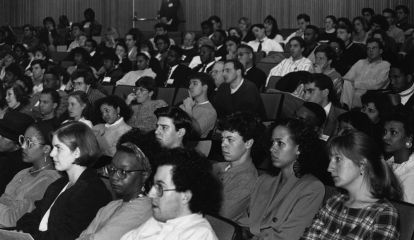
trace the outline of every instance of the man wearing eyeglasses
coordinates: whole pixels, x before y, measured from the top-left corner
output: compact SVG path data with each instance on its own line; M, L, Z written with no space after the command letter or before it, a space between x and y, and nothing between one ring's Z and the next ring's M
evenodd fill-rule
M266 81L266 74L261 70L255 66L254 52L253 48L248 45L243 44L239 46L237 50L237 54L238 60L242 63L245 70L244 74L246 79L247 79L251 81L256 84L257 88L260 90L263 88Z
M183 149L173 149L161 153L157 158L158 166L153 179L153 184L149 193L152 203L153 216L138 228L127 233L120 240L160 239L179 240L216 240L217 238L212 228L209 223L202 215L206 213L213 213L217 211L220 200L220 186L213 176L210 170L211 168L210 163L193 150Z

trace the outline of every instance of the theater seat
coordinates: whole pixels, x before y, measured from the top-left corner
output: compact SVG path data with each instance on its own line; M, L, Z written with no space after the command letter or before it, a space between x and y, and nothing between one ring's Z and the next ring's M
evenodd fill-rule
M175 92L175 88L158 88L158 90L157 99L162 100L163 100L170 106L172 105L174 97Z
M174 106L181 103L185 98L189 97L188 89L186 88L178 88L175 96L173 104Z
M236 238L237 229L236 224L232 223L231 221L221 217L218 217L209 215L205 215L205 217L209 222L217 236L219 240L232 240Z
M414 240L414 205L409 203L404 202L392 201L392 203L396 209L397 209L399 214L400 234L400 240Z
M305 101L289 93L284 93L283 105L282 106L280 117L282 118L286 118L293 117L295 112L299 107L303 105L304 102Z
M283 97L283 93L279 93L275 92L276 93L261 93L261 98L264 105L265 110L266 114L266 121L271 121L277 119L280 113L280 107L283 101L282 102Z
M120 85L116 86L113 94L118 96L124 99L126 99L126 98L129 94L133 92L134 87L133 86L125 85Z

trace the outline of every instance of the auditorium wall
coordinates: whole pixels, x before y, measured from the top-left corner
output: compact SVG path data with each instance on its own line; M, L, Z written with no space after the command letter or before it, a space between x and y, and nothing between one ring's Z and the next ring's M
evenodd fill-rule
M296 28L296 15L303 12L309 13L312 23L319 26L323 25L324 16L331 14L340 17L353 17L360 14L361 8L369 6L379 13L386 7L394 7L399 4L406 4L414 12L414 1L410 0L180 0L183 6L182 13L184 22L181 29L192 30L200 30L199 23L212 15L217 15L221 17L225 28L236 25L238 18L245 16L251 19L253 23L262 21L265 16L269 14L275 16L281 28ZM26 23L30 23L41 26L44 16L53 16L57 22L59 15L66 14L70 20L75 22L83 19L83 10L90 7L95 10L97 20L105 26L115 26L123 33L132 27L134 11L138 18L149 18L150 20L137 21L135 25L145 31L151 31L155 21L151 20L156 16L161 0L0 0L0 19L1 25L8 24L12 26L21 26Z

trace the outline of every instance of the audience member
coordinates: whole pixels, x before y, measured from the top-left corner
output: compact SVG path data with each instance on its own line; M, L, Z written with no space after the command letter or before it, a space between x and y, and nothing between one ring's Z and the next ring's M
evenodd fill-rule
M215 55L216 57L220 57L223 59L226 57L227 51L225 44L225 41L227 37L227 35L225 31L221 29L216 29L218 30L215 30L211 39L215 46Z
M319 40L319 42L324 43L329 43L331 39L336 38L337 36L336 29L337 23L337 19L336 17L332 15L329 15L325 17L324 26L324 31L320 33Z
M144 239L150 237L164 239L187 239L216 240L217 238L209 223L203 216L203 214L217 212L220 201L220 189L219 184L212 174L209 162L193 150L179 149L173 149L161 153L156 160L158 163L153 180L153 184L149 193L152 203L153 216L138 228L127 233L120 240L129 240Z
M128 32L125 36L125 43L127 47L127 55L128 59L132 62L135 62L138 51L137 45L138 43L136 36L136 35L130 32Z
M332 81L326 75L318 73L314 73L311 77L305 80L304 93L304 100L307 101L316 103L320 105L324 109L327 116L322 128L322 134L325 135L325 139L327 139L331 136L333 136L337 128L337 117L345 111L336 106L337 101L334 90Z
M382 158L380 150L373 140L366 135L360 132L352 132L344 135L336 137L330 141L329 147L331 159L328 170L333 177L336 187L346 190L346 193L335 195L328 200L326 204L318 213L313 221L312 225L307 229L301 239L342 239L346 238L385 239L398 239L399 235L398 225L398 213L394 206L388 201L391 199L401 199L401 188L395 176Z
M132 70L132 63L129 58L129 53L127 45L123 42L117 42L115 46L115 53L119 59L118 66L124 73L126 73ZM138 53L134 53L134 58L136 58L136 54Z
M62 126L54 133L52 142L53 148L50 154L54 161L56 170L66 172L67 176L60 178L48 187L43 197L38 203L33 211L24 215L17 222L17 229L30 234L35 239L75 239L87 227L94 217L99 209L108 203L111 199L110 193L105 186L96 173L91 167L99 155L99 150L97 141L91 129L83 123L76 122L72 122Z
M6 94L5 99L7 103L9 112L13 111L16 112L20 112L26 114L30 116L31 111L30 110L28 106L29 100L29 96L22 85L18 84L19 83L14 83L13 85L6 87Z
M315 49L315 60L314 69L315 73L322 73L330 78L333 84L335 94L337 99L340 99L341 93L342 93L343 81L342 77L335 69L331 67L332 62L335 58L335 53L333 49L328 45L321 45Z
M251 24L250 19L249 19L246 17L241 17L238 21L238 28L241 32L242 33L241 37L241 41L246 44L247 43L255 39L255 38L251 30Z
M399 5L395 7L395 8L397 20L396 26L403 30L406 36L411 34L414 28L414 25L409 22L409 16L410 12L409 8L405 5Z
M276 19L271 15L269 15L264 19L263 24L265 28L265 33L266 37L279 43L283 43L283 37L280 32Z
M205 44L200 47L200 64L191 69L195 72L197 72L210 73L215 62L215 49L214 45L209 44Z
M302 55L305 48L305 43L303 39L299 37L292 37L288 43L289 49L291 56L285 59L276 66L272 68L266 81L266 88L269 89L274 88L274 82L269 83L270 78L274 76L277 77L275 82L282 77L291 72L302 71L306 71L313 72L313 63L307 58Z
M166 149L183 148L193 131L192 126L192 121L190 117L185 111L178 107L165 107L163 108L158 108L155 112L157 119L155 134L156 139L161 146Z
M297 19L297 24L299 28L299 29L291 34L285 39L285 43L289 43L290 41L293 37L297 37L304 38L304 32L306 28L306 26L310 25L310 16L304 13L302 13L298 15L296 19Z
M414 162L414 155L412 154L413 146L413 125L411 113L400 107L396 107L384 118L383 135L383 148L385 153L388 158L387 162L392 168L395 174L399 179L403 188L404 193L403 198L404 202L414 203L414 193L413 188L414 180L413 176L414 168L413 164Z
M104 240L120 239L126 233L133 229L137 228L151 217L151 201L146 195L145 185L151 174L151 168L150 161L142 149L138 146L148 139L144 135L140 135L141 140L137 143L127 142L119 144L117 151L112 160L111 164L106 167L109 177L110 184L118 199L109 203L100 209L88 227L82 232L77 240L87 240L91 239Z
M304 34L305 48L303 52L303 56L307 58L313 63L315 63L315 50L319 45L318 41L319 39L319 28L313 25L307 25Z
M101 34L102 26L95 18L95 13L93 9L89 8L87 8L84 12L84 20L82 23L85 34L89 37L96 36L100 36Z
M248 210L243 215L238 222L244 228L247 239L251 239L251 237L263 239L298 239L303 233L306 227L311 223L314 216L317 212L322 203L324 192L324 185L309 172L309 167L312 163L313 146L317 139L316 133L310 128L300 121L293 119L289 119L276 122L272 129L270 153L271 152L272 165L280 170L275 174L264 174L260 176L252 193Z
M158 83L159 86L180 88L187 88L189 83L188 78L192 72L190 68L182 64L182 51L180 47L176 46L171 46L168 51L166 60L167 66L164 73L165 77L163 78L164 82L162 83Z
M41 199L46 190L49 185L60 177L59 173L54 170L53 163L49 155L52 148L48 133L42 130L40 126L36 124L32 124L27 129L24 135L19 136L19 143L22 149L22 158L23 162L32 164L32 167L26 168L16 174L7 186L0 198L0 227L15 227L17 220L22 217L25 213L30 212L35 208L34 202Z
M283 49L281 45L277 42L271 39L267 38L267 37L265 33L265 28L263 24L254 24L251 28L251 29L256 39L249 42L248 41L248 45L252 47L254 51L255 52L259 53L264 52L266 56L267 55L271 52L283 52Z
M228 36L225 41L226 53L222 60L226 60L237 59L237 50L240 45L240 38L233 36Z
M263 132L263 127L258 119L251 114L238 112L228 116L220 122L218 128L221 132L221 148L225 161L216 163L213 166L214 172L218 179L222 182L223 188L223 201L221 206L220 215L226 218L234 221L238 220L248 207L250 198L253 191L258 177L258 173L253 163L251 152L254 144L260 144L256 142Z
M326 141L326 137L322 136L324 123L326 122L327 115L323 107L320 105L316 103L312 102L304 102L294 113L294 117L299 120L303 122L309 126L317 133L319 138Z
M84 48L86 49L90 56L89 65L95 69L95 70L99 70L102 66L103 64L103 60L101 55L97 48L98 46L97 42L93 39L87 39L85 43Z
M214 32L214 27L211 21L207 20L204 21L200 23L201 26L202 34L203 37L209 37L207 38L211 39Z
M220 86L220 85L224 83L224 75L223 77L224 69L224 62L222 61L217 61L213 66L211 73L210 73L213 79L214 79L215 89L214 89L216 93Z
M382 56L383 60L384 60L392 64L396 62L400 59L400 57L397 53L397 46L394 40L390 37L388 35L385 31L381 30L373 30L371 34L373 39L378 39L383 45L383 51Z
M0 188L0 193L4 193L5 189L7 185L17 173L25 168L30 167L30 164L24 163L22 159L22 152L19 146L19 135L23 134L28 126L33 123L33 119L26 115L16 111L5 112L4 118L0 119Z
M98 79L99 84L104 85L115 85L117 81L121 79L124 75L125 74L122 69L118 66L119 60L119 59L116 54L112 52L109 52L102 55L103 65L99 71L98 73L99 77L99 81Z
M335 136L342 135L350 131L359 131L364 133L369 136L373 136L372 131L373 124L372 123L367 115L359 111L348 111L350 112L341 113L343 114L339 115L337 119L338 123L338 127Z
M38 108L40 114L40 118L36 120L39 127L49 133L54 131L60 126L60 122L57 116L56 112L59 106L60 98L59 94L56 90L49 88L45 88L40 95L39 101Z
M239 62L243 64L244 70L244 75L246 79L256 84L257 89L262 90L266 81L266 75L263 71L256 67L255 62L255 57L253 49L248 45L242 44L237 49L237 58Z
M248 80L243 78L243 73L244 71L243 66L240 62L233 60L227 60L224 65L224 72L223 74L225 83L220 86L214 98L213 105L217 112L218 118L224 117L232 113L239 111L256 113L256 115L264 118L265 114L264 107L259 92L254 83L253 83Z
M366 8L362 8L361 13L362 16L371 27L372 24L372 19L375 15L375 13L373 9L372 8L364 7Z
M158 50L158 52L155 56L155 60L156 58L160 63L161 69L165 71L167 63L166 59L168 54L168 51L170 47L170 43L167 36L163 35L159 35L161 36L156 36L154 40Z
M341 98L341 103L345 104L350 110L354 107L361 107L361 102L360 97L368 90L384 89L389 83L388 76L390 65L387 61L382 60L381 54L383 53L383 45L378 39L369 39L367 42L367 59L362 59L355 63L343 78L344 82Z
M43 86L46 90L46 88L52 89L58 92L60 101L56 110L56 116L59 117L67 110L68 102L68 95L62 88L64 89L61 79L65 77L61 74L63 73L67 73L62 69L60 69L56 68L49 71L45 72L43 79ZM61 73L58 72L61 71Z
M400 100L401 104L405 106L409 109L414 110L414 99L413 95L414 91L413 74L413 69L409 69L408 66L402 63L398 63L391 65L389 74L390 84L390 88L396 93L400 96Z
M137 80L145 76L149 77L154 78L157 76L149 66L149 61L150 59L147 53L141 52L136 55L136 59L137 69L129 72L123 76L120 80L116 82L116 85L123 85L134 86Z
M173 31L177 31L178 30L179 20L179 10L181 6L179 0L165 0L163 1L162 1L159 13L160 22L166 24L167 30Z
M338 25L337 30L337 37L343 41L345 45L342 53L339 57L339 60L335 62L333 66L342 76L346 74L349 70L357 61L366 57L366 52L363 46L359 44L352 41L352 32L351 28L346 25Z
M166 36L169 40L170 44L169 44L170 46L175 45L175 43L173 39L168 36L168 28L167 24L163 23L158 23L154 25L155 34L154 37L149 39L152 45L155 50L159 50L156 45L155 37L158 36Z
M217 113L213 106L209 101L209 97L214 87L213 79L207 74L203 73L197 73L189 77L189 97L186 98L180 106L190 117L192 120L192 124L194 131L198 133L201 138L205 138L213 129L215 125L217 117Z
M405 38L404 31L396 26L396 12L393 10L389 8L387 8L382 11L382 12L383 15L386 19L389 25L388 31L387 32L388 36L389 36L394 39L396 43L401 45L405 42Z
M30 25L31 24L27 24L23 26L23 37L21 42L26 48L29 51L33 50L34 48L38 46L39 42L39 40L36 34L34 26Z
M45 61L43 60L35 60L31 62L31 66L33 86L33 92L34 94L42 92L43 88L43 81L45 71L47 66Z
M369 36L369 27L364 17L358 16L354 18L352 23L353 29L352 36L352 40L354 43L365 44Z
M183 39L183 43L181 46L182 51L183 55L182 58L183 62L188 63L190 62L193 57L197 55L197 49L195 45L196 43L195 38L196 36L194 32L186 32Z
M159 108L166 107L167 105L164 100L155 100L157 95L158 91L155 80L150 77L142 77L136 82L135 87L136 85L135 92L128 95L126 99L126 104L129 105L132 110L132 117L128 120L128 125L139 129L145 132L151 131L156 129L157 118L153 111Z
M219 17L215 15L211 16L210 16L208 20L208 21L212 23L214 31L217 30L222 29L222 22L220 18L221 17Z
M15 44L13 48L13 52L14 52L16 58L15 61L21 68L22 69L26 70L27 69L30 67L30 63L31 59L29 57L28 51L24 45L20 44Z
M68 101L68 110L67 108L69 120L64 121L64 123L70 120L78 121L83 123L92 128L93 126L91 121L87 119L91 116L88 116L91 110L91 106L87 96L85 92L81 91L74 91L69 94Z
M43 19L43 27L40 31L39 34L39 38L40 44L44 45L47 49L51 51L55 51L56 50L56 46L59 45L59 37L56 29L56 25L54 19L51 17L47 17Z
M119 139L124 133L128 132L132 128L126 122L128 121L131 115L131 109L125 104L124 100L119 97L115 95L112 95L99 100L96 105L96 108L100 110L101 116L104 123L98 124L92 127L98 142L99 147L101 151L102 155L113 157L116 151L116 145Z
M72 90L77 91L82 91L86 93L89 101L94 107L95 102L100 99L105 97L105 95L101 92L92 86L95 84L95 80L93 74L89 71L85 70L81 69L83 70L78 70L74 72L71 76L71 79L73 83L74 89Z
M67 51L67 52L71 52L74 49L78 47L84 47L87 39L87 37L83 32L83 28L81 24L82 23L73 23L71 27L71 37L73 40L69 45Z

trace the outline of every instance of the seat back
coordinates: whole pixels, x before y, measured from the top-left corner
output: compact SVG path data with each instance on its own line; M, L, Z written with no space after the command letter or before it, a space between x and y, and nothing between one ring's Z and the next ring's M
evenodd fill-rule
M189 96L188 89L186 88L178 88L176 93L175 96L173 103L174 106L181 102L186 98Z
M112 85L103 85L101 86L103 90L104 90L107 95L112 95L114 91L114 86Z
M301 98L296 97L289 93L284 93L283 105L282 106L280 117L282 118L286 118L293 117L295 112L299 107L303 105L304 101L305 100L299 99Z
M256 67L263 71L266 75L267 76L268 76L272 68L276 66L277 64L278 63L266 62L257 62Z
M173 101L175 92L175 88L158 88L158 90L157 99L162 100L164 100L170 107L173 103Z
M209 222L217 236L219 240L232 240L235 235L236 231L236 227L231 222L230 224L230 220L226 220L221 218L209 215L204 216Z
M265 110L266 114L266 121L273 120L274 120L279 117L280 111L280 107L282 103L283 95L283 93L261 93L261 98L264 105Z
M119 85L117 86L116 86L114 91L114 95L116 95L124 99L126 99L126 98L129 94L133 92L134 87L133 86L125 85Z
M400 234L400 240L414 240L414 205L409 203L393 201L392 203L396 209L397 209L399 214Z

